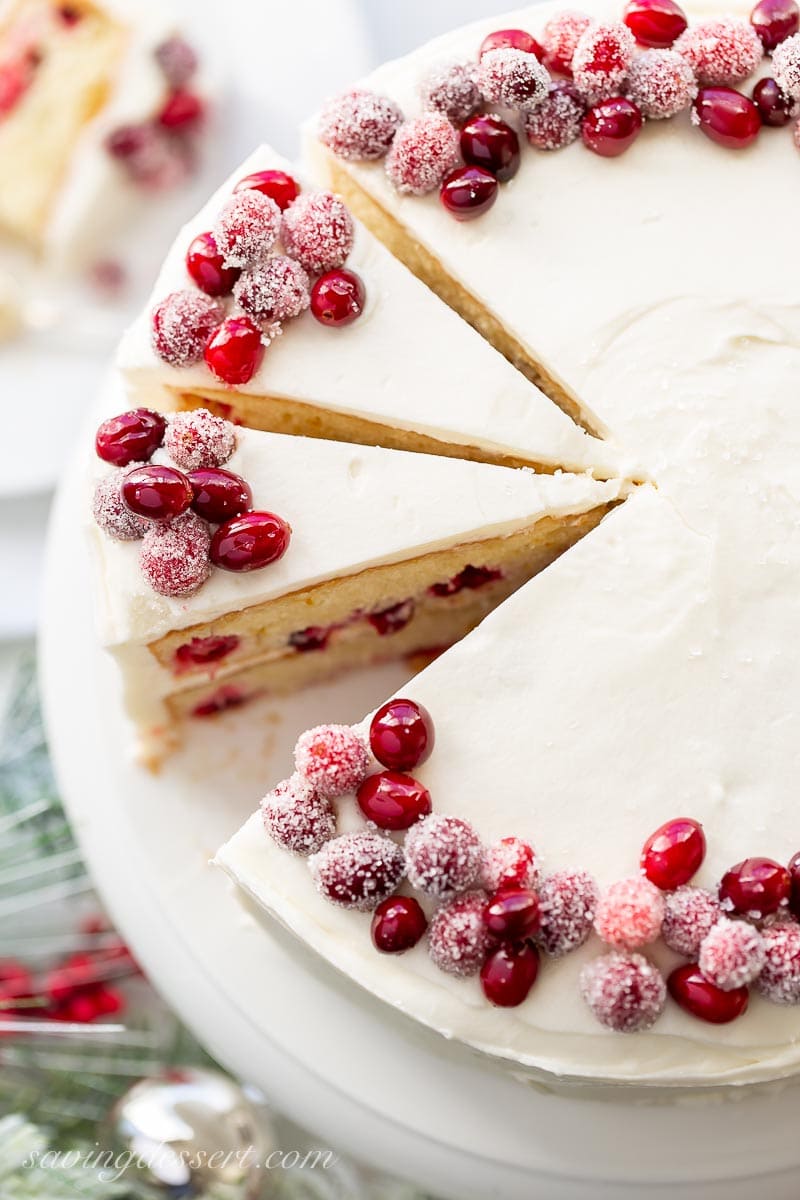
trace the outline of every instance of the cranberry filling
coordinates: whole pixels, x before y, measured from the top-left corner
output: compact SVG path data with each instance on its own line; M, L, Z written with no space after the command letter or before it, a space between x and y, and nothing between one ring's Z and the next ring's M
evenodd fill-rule
M432 585L428 590L431 595L438 597L445 597L454 595L466 589L475 590L504 578L501 570L488 567L475 567L468 564L463 570L445 582Z
M217 662L226 657L238 647L240 640L235 634L228 636L209 636L200 638L196 637L178 647L174 656L176 667L184 671L194 665L202 666Z
M305 629L293 632L289 637L289 645L301 653L326 649L333 627L310 626Z
M368 614L367 618L369 622L380 636L386 636L400 631L408 624L414 615L415 605L413 599L409 599L380 611Z
M13 110L32 84L36 68L40 61L39 55L33 50L28 50L17 57L11 58L0 64L0 117L7 115Z
M192 715L200 718L212 716L242 705L249 699L239 688L233 685L223 685L212 694L207 700L200 703L192 710Z

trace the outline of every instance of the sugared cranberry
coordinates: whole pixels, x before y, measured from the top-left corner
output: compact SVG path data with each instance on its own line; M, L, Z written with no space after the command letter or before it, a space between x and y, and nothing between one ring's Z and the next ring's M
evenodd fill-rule
M457 977L469 977L478 973L491 946L491 942L483 920L486 897L483 891L470 891L441 906L434 915L430 923L428 941L429 956L440 970Z
M654 964L641 955L611 953L592 960L581 970L580 981L581 994L597 1020L606 1027L620 1033L632 1033L649 1029L662 1013L666 998L666 987L663 977Z
M161 465L149 465L132 469L124 478L121 489L123 501L130 511L142 517L157 521L173 519L187 510L192 500L192 489L188 478L180 471L172 467Z
M209 231L196 236L191 242L186 255L186 265L189 275L199 288L209 296L216 297L227 295L231 292L240 274L240 269L233 267L226 267L222 255L219 251L213 236Z
M662 890L672 891L688 882L699 869L705 857L706 842L702 824L689 818L679 818L666 822L645 841L640 860L641 871L650 881Z
M788 870L780 864L768 858L760 857L751 857L734 866L723 876L719 889L719 896L723 910L758 919L765 917L788 905L791 892L791 878Z
M438 112L428 112L417 118L404 122L397 132L385 162L386 174L393 187L400 192L421 195L431 192L440 186L444 178L458 162L458 134L446 117Z
M481 106L482 98L475 77L475 70L473 64L461 63L451 63L434 69L425 79L419 91L424 109L440 113L455 125L459 125L470 118Z
M300 775L296 774L279 784L263 798L261 805L262 818L267 832L277 844L293 853L303 856L308 856L317 852L334 836L336 829L336 816L330 801L322 797Z
M195 637L179 646L174 655L176 665L180 668L186 669L192 666L208 666L225 658L238 648L240 641L239 637L235 635L227 635Z
M161 414L145 408L138 408L108 419L99 426L95 439L96 453L101 459L118 467L124 467L135 462L147 462L162 444L166 428L166 420Z
M694 118L702 131L713 141L727 148L740 149L747 147L756 139L761 128L761 119L758 108L752 101L738 92L728 87L708 87L700 90L694 104Z
M251 511L230 520L220 526L213 536L211 543L211 560L217 566L228 571L245 572L260 569L278 560L287 552L291 536L291 528L284 519L273 513L261 511Z
M539 955L534 946L527 942L503 944L491 952L485 960L480 971L481 986L485 996L493 1005L501 1007L516 1007L523 1003L529 994L537 978L539 969Z
M138 540L143 537L149 526L148 520L130 511L123 501L121 489L124 473L118 469L98 481L93 496L92 511L95 522L108 536L120 541Z
M577 140L581 134L581 126L586 110L586 103L574 84L566 80L551 83L547 96L538 106L524 113L524 128L529 143L537 149L551 151L563 148Z
M632 876L613 882L601 897L597 907L594 927L601 938L616 949L632 950L653 942L659 935L664 915L664 899L660 891L648 880L641 876Z
M623 20L641 45L656 48L668 48L686 29L689 24L685 14L675 0L628 0L624 13Z
M178 467L186 472L207 468L222 467L236 450L236 430L232 423L206 409L200 408L174 415L170 418L164 440L164 448Z
M796 100L800 100L800 32L780 43L773 53L772 66L772 73L776 81L784 92Z
M706 979L698 966L690 962L672 971L667 982L669 993L679 1006L695 1017L713 1024L727 1024L746 1012L749 1000L748 988L744 986L726 991L722 990Z
M157 356L170 365L178 367L188 366L200 361L209 338L219 328L223 318L223 312L219 304L211 297L195 291L186 289L169 294L152 311L152 344Z
M300 652L307 652L325 649L327 645L333 627L310 626L305 629L292 632L288 640L290 646Z
M497 198L498 184L496 177L482 167L468 166L458 167L446 177L441 187L440 198L444 207L459 221L471 220L483 214L491 208Z
M795 0L759 0L750 14L750 21L759 37L765 50L770 53L787 38L797 33L800 28L800 8Z
M405 864L402 848L387 838L370 832L356 832L342 835L330 841L317 853L309 859L309 865L315 886L322 896L336 905L361 911L372 911L395 890L403 877Z
M104 144L107 151L135 185L154 191L166 190L181 183L191 171L193 159L185 139L174 136L154 121L144 121L139 123L120 127L112 131L107 137Z
M319 191L302 194L283 214L281 236L286 252L313 275L332 271L342 266L352 248L355 234L355 226L351 215L344 203L330 192Z
M369 737L370 747L375 758L385 767L397 771L408 771L424 763L430 755L434 746L435 736L432 718L424 706L412 700L398 698L387 702L377 710L370 724Z
M686 59L694 71L699 84L706 86L730 86L747 77L757 68L763 56L763 47L756 33L747 21L733 17L722 17L701 22L688 28L675 43L674 49Z
M321 725L308 730L299 737L294 750L295 765L300 776L308 781L319 794L332 799L356 790L365 778L369 764L368 752L365 742L356 728L344 725Z
M722 914L718 898L708 890L698 887L682 886L665 897L665 912L662 927L662 937L667 946L683 956L696 959L702 942Z
M631 146L641 130L643 122L641 112L635 104L623 97L613 97L592 107L584 118L581 129L582 138L585 145L600 156L609 157L619 156Z
M791 122L797 111L797 102L785 94L774 79L767 77L760 80L755 86L753 92L753 99L759 112L763 124L772 127L781 127Z
M764 930L762 934L765 956L764 964L758 980L758 989L765 998L774 1003L785 1005L800 1005L800 926L792 922L774 924Z
M645 118L662 120L674 116L688 108L697 94L697 85L693 70L681 55L671 49L649 49L638 55L630 66L627 85L627 95L639 108Z
M505 888L490 896L484 912L484 919L488 932L495 938L501 941L518 941L535 935L539 929L540 917L539 897L535 891L527 888Z
M344 269L335 269L324 274L316 281L311 292L310 306L312 314L321 324L333 327L340 327L352 323L362 314L366 300L366 292L363 281L355 272Z
M506 48L510 48L534 55L539 61L543 61L545 53L544 47L529 33L520 29L504 29L492 32L485 37L480 47L479 54L479 59L489 51Z
M588 938L592 930L600 895L597 882L587 871L562 870L545 877L538 890L540 906L540 927L537 940L547 954L553 957L561 957L582 945Z
M371 931L372 941L376 948L383 953L402 953L416 945L422 938L427 928L427 919L416 898L397 895L389 897L378 905L372 918Z
M154 55L157 62L168 83L175 88L183 87L196 72L198 65L198 58L192 47L182 38L178 36L172 36L157 46Z
M194 513L187 511L172 521L153 523L142 540L139 561L142 572L150 585L158 594L170 597L181 597L193 594L206 581L211 569L209 556L210 536L208 525Z
M274 255L264 263L244 273L235 286L234 295L239 307L258 323L282 322L298 317L310 304L309 278L301 264L288 256Z
M793 856L788 865L791 883L790 902L790 909L794 916L800 918L800 852Z
M177 89L169 96L159 113L158 120L163 127L171 131L184 131L198 125L203 118L205 110L204 103L198 95L186 89Z
M250 381L258 370L264 355L264 345L261 332L248 317L228 316L206 343L204 354L205 362L214 375L226 384L233 386L244 384Z
M192 509L207 521L220 524L249 510L252 505L252 492L246 481L236 474L221 468L201 468L190 473L189 478L193 491Z
M550 81L549 73L534 54L511 48L500 48L485 52L480 61L477 72L477 82L481 92L488 102L514 109L533 107L546 96Z
M429 815L432 809L430 794L424 786L410 776L396 771L385 771L366 778L359 787L357 795L358 804L366 818L382 829L397 831L407 829L423 817Z
M482 886L491 894L506 888L532 888L536 885L538 874L538 865L534 849L528 842L516 837L506 837L483 851L480 876Z
M722 917L707 934L700 946L698 964L705 978L722 990L729 991L748 985L758 976L764 963L764 946L760 932L746 921Z
M503 183L516 175L520 161L519 139L513 128L498 117L490 114L481 114L468 122L461 130L460 139L461 153L466 163L481 167Z
M470 887L478 877L481 863L481 844L477 833L467 821L457 817L438 815L431 815L414 825L406 836L406 850L408 877L411 885L434 899L446 900Z
M326 101L320 113L317 133L320 141L340 157L349 160L373 160L383 157L387 152L394 136L403 119L402 111L390 98L358 87Z
M226 265L240 268L251 267L263 262L277 239L281 224L281 211L273 200L258 190L250 189L233 194L225 204L216 221L213 230L214 239Z
M295 179L286 172L276 169L268 169L249 174L238 181L234 188L234 193L250 190L256 190L272 199L283 212L296 200L300 193L300 188Z
M627 26L620 22L599 22L587 28L578 41L572 61L572 68L575 84L589 102L594 103L620 94L636 49L635 40Z
M582 35L593 22L587 14L573 10L567 10L557 14L548 21L543 29L542 40L545 50L545 65L554 73L568 76L572 76L572 63L576 47Z

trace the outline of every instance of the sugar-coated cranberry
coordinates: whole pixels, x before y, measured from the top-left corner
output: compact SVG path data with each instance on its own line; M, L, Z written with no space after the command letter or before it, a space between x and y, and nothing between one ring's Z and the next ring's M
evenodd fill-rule
M765 956L764 963L758 979L758 991L771 1002L784 1005L800 1005L800 926L792 922L780 922L765 928L762 934Z
M240 643L240 638L236 635L211 635L203 637L194 637L188 642L181 644L175 651L174 660L177 667L184 670L194 666L207 666L220 661L227 657L237 649Z
M469 121L462 129L460 135L460 149L465 162L482 168L494 175L497 180L505 182L516 174L520 163L520 149L518 136L510 125L495 115L481 114Z
M586 111L586 102L573 83L567 80L562 80L551 83L548 94L540 104L524 113L524 128L529 143L537 149L551 151L563 148L580 138L582 122Z
M218 303L209 296L188 289L171 293L156 306L152 313L152 344L156 354L169 365L179 367L191 365L201 360L208 339L220 326L224 314Z
M425 109L440 113L455 125L459 125L470 118L481 106L482 98L475 77L475 70L473 64L461 63L452 63L437 67L426 77L420 89L421 100Z
M655 48L669 48L686 29L688 25L687 17L675 0L628 0L624 12L623 19L639 44Z
M700 887L681 886L665 897L665 911L662 926L662 937L667 946L683 956L696 959L702 942L721 916L721 908L717 897L709 891Z
M185 85L196 72L198 65L198 58L192 47L182 38L178 36L172 36L157 46L154 52L156 61L168 83L174 88L179 88Z
M688 882L701 866L706 852L706 840L701 823L689 818L678 818L664 823L645 842L641 855L640 864L643 874L654 884L663 890L672 891Z
M119 467L148 461L163 442L167 422L161 414L145 408L138 408L105 420L98 428L95 441L97 455L103 460Z
M650 1028L662 1013L666 998L666 987L663 977L654 964L639 954L610 953L592 960L581 970L580 985L583 998L598 1021L607 1028L623 1033L639 1032Z
M245 572L260 569L280 559L288 548L291 536L291 527L284 519L273 513L262 511L251 511L226 522L217 529L211 541L211 560L217 567L234 572Z
M537 978L539 969L539 956L535 947L528 941L501 945L489 953L480 970L481 987L485 996L493 1005L501 1007L517 1007L526 1000Z
M763 124L772 127L781 127L789 124L797 113L797 102L783 92L775 80L769 77L764 77L756 84L753 90L753 99L759 112Z
M189 275L199 288L209 296L218 297L230 294L240 274L240 269L233 267L227 267L211 232L203 232L195 237L190 244L186 254L186 265Z
M153 523L142 540L139 561L142 572L151 587L159 594L170 597L181 597L193 594L206 581L211 569L209 556L210 536L208 524L189 510L172 521Z
M477 82L481 92L488 102L514 109L533 107L545 98L550 82L550 77L546 69L534 54L511 48L500 48L485 52L481 58L477 72Z
M294 750L295 765L300 776L308 781L318 793L328 798L335 798L356 790L364 779L368 771L369 761L366 743L356 728L344 725L321 725L308 730L299 737Z
M482 856L480 879L483 887L491 894L505 888L532 888L536 886L538 875L538 865L535 851L529 843L517 837L511 836L503 839L485 849Z
M296 774L279 784L262 799L261 806L262 817L267 833L281 847L297 855L308 856L317 852L333 837L336 831L336 816L330 801L322 797L300 775Z
M202 99L195 93L186 89L177 89L171 93L165 102L158 116L159 123L166 129L173 131L183 131L196 127L203 119L205 112L205 106Z
M281 211L285 211L297 198L300 193L300 187L294 178L286 172L276 169L268 169L249 174L238 181L233 190L235 194L241 191L254 190L258 191L270 198L276 203Z
M231 422L204 409L200 408L174 415L170 418L164 440L164 447L177 466L185 471L223 466L236 450L236 430Z
M158 521L173 519L187 510L192 502L192 488L187 476L173 467L162 465L149 465L131 469L124 478L121 489L123 501L129 510L139 516Z
M109 155L117 161L133 184L151 190L164 190L182 182L191 169L192 159L185 139L172 136L155 121L146 121L119 127L111 132L105 140L105 148Z
M732 867L722 878L719 889L720 902L724 911L732 912L755 919L760 919L787 907L791 892L791 878L788 869L771 859L763 857L751 857Z
M440 195L441 202L450 214L460 221L470 220L482 215L492 207L497 197L498 183L496 177L482 167L469 165L456 168L446 177L441 186Z
M92 511L95 522L108 536L120 541L138 540L143 536L149 526L148 520L130 511L123 501L121 487L124 476L122 471L117 470L102 478L97 484L93 496Z
M416 823L406 836L406 850L408 878L411 885L434 899L446 900L470 887L478 877L481 864L481 844L477 833L469 823L461 818L434 814Z
M796 100L800 100L800 32L780 43L773 53L772 64L772 74L783 91Z
M749 994L747 986L725 991L706 979L698 966L691 963L678 967L669 975L667 983L669 993L678 1005L693 1016L712 1024L726 1024L741 1016L748 1008Z
M580 92L592 103L619 95L623 86L636 49L635 40L627 26L621 22L599 22L588 27L581 36L576 47L572 63L574 81Z
M544 47L529 33L520 29L504 29L495 31L487 35L481 44L478 57L482 58L487 52L499 49L510 48L534 55L539 61L543 61L545 53Z
M199 468L188 475L193 492L192 509L207 521L220 524L249 510L252 505L252 491L246 481L236 474L221 468Z
M666 119L676 115L689 107L697 94L697 85L693 70L681 55L671 49L649 49L637 56L630 66L627 85L627 95L639 108L646 119Z
M362 315L366 301L366 290L363 282L359 275L352 271L344 269L335 269L327 272L319 277L312 288L310 299L311 313L321 324L337 328L352 323Z
M283 214L281 236L286 252L312 274L326 273L342 266L353 246L355 227L351 214L341 199L329 192L319 191L302 194Z
M538 932L540 920L539 896L535 890L524 888L504 888L489 897L484 913L484 919L488 932L495 938L501 941L516 941L534 936Z
M334 97L324 104L320 113L317 132L320 141L340 157L349 160L373 160L383 157L388 151L394 136L403 119L402 111L390 98L362 88L356 88Z
M587 14L574 10L567 10L556 14L546 23L541 38L545 49L545 65L554 73L568 76L572 76L572 64L576 47L582 35L593 22Z
M372 911L382 901L392 894L403 878L405 867L403 849L389 839L371 832L357 832L342 835L330 841L308 861L314 883L319 893L333 904L362 911Z
M561 957L582 945L588 939L593 927L600 895L596 880L588 872L580 870L561 870L546 876L538 889L540 912L540 925L537 941L550 957Z
M358 788L357 801L365 817L380 828L395 831L404 830L432 812L431 796L426 788L411 776L396 771L385 771L367 777Z
M750 21L759 37L766 52L771 52L781 43L789 37L797 33L800 28L800 8L795 0L759 0L750 14Z
M369 738L370 747L375 758L385 767L397 771L407 771L413 769L426 761L434 748L435 736L433 721L427 709L418 702L401 697L387 702L377 710L370 723Z
M632 950L653 942L659 935L664 915L664 899L658 888L643 876L632 876L613 882L601 897L597 907L595 919L595 928L599 936L610 945L618 949Z
M404 952L412 948L421 940L427 928L427 919L418 901L412 897L398 895L389 897L378 905L372 918L371 933L373 943L380 952L396 954Z
M457 977L469 977L477 974L491 946L491 941L483 919L486 897L484 892L477 890L465 893L438 908L431 920L428 933L428 948L431 959L440 970Z
M731 85L749 76L759 64L763 56L763 45L752 27L747 21L733 17L722 17L698 23L688 28L675 43L674 49L686 59L694 71L699 83L704 86Z
M223 207L214 225L213 236L226 266L243 268L257 265L265 260L277 239L281 224L281 210L272 199L256 189L247 189L232 195Z
M220 325L207 342L204 352L204 359L211 372L224 383L233 386L248 383L257 372L264 355L264 345L261 332L248 317L229 316Z
M713 141L727 148L740 150L750 145L757 138L762 123L758 108L749 98L728 87L708 87L700 90L694 104L694 119L704 134Z
M764 963L764 946L760 932L746 921L722 917L712 928L703 940L699 951L698 964L704 976L717 987L727 991L748 985L758 976Z
M274 255L264 263L244 273L235 286L234 295L239 307L258 323L282 322L298 317L310 304L309 278L301 264L288 256Z
M606 157L616 157L625 152L634 142L641 130L643 121L641 112L633 102L623 97L613 97L599 103L589 110L582 122L581 133L584 144L598 155Z
M386 174L393 187L400 192L421 195L431 192L440 186L444 178L458 163L458 133L444 115L436 112L428 112L417 118L404 122L397 131L385 163Z

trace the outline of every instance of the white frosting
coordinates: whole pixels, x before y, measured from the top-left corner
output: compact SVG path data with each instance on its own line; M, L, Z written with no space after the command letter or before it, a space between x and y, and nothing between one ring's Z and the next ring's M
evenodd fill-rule
M308 313L286 324L281 336L271 344L255 377L237 391L286 398L429 435L440 440L478 446L573 470L593 469L599 474L634 474L641 469L609 443L588 436L404 268L358 223L355 244L346 264L366 282L367 302L363 315L349 327L333 330L324 327ZM239 168L177 237L156 283L151 300L122 343L118 361L135 392L146 396L159 387L222 387L204 365L174 369L160 361L152 349L150 315L153 305L170 292L192 286L185 267L185 252L193 236L210 228L235 182L246 174L269 167L295 171L270 148L261 147Z

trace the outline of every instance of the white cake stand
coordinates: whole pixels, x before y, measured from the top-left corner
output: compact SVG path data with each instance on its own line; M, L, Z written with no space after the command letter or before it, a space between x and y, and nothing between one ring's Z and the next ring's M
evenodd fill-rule
M80 470L74 469L61 492L52 521L41 644L42 683L51 748L62 791L98 889L151 979L220 1062L260 1087L292 1119L314 1130L323 1141L454 1200L616 1200L678 1196L685 1200L751 1200L752 1194L795 1200L800 1193L800 1140L796 1135L797 1092L782 1088L728 1102L656 1103L628 1092L615 1101L550 1094L420 1030L327 969L275 927L243 909L221 873L208 865L209 856L253 808L266 784L285 773L296 732L322 720L355 720L379 700L403 675L399 667L372 672L280 704L260 704L198 727L185 752L156 776L134 765L129 757L130 732L122 715L115 667L97 647L92 628L89 570L84 545Z

